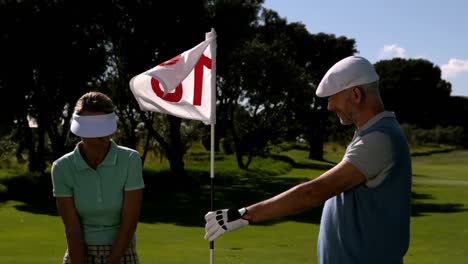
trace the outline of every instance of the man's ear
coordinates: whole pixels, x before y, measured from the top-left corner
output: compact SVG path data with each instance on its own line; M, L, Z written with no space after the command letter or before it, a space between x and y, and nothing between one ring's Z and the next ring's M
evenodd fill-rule
M352 96L353 100L357 103L361 103L364 99L364 95L365 97L363 90L358 86L352 88Z

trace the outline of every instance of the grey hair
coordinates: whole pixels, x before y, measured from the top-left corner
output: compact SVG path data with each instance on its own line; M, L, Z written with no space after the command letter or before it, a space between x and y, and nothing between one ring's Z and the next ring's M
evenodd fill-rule
M379 96L380 98L379 87L379 82L378 81L374 82L365 84L358 85L358 87L359 87L363 90L366 95L373 96Z

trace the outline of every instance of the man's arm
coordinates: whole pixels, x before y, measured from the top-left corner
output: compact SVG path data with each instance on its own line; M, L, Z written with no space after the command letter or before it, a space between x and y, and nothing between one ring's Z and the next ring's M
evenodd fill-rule
M250 223L263 221L277 218L297 213L309 208L318 206L331 197L348 190L366 181L364 174L348 161L341 161L341 162L317 178L295 186L288 190L280 194L268 199L241 209L225 209L208 212L205 216L206 223L205 228L205 239L212 241L224 233L236 230Z
M309 181L298 185L282 193L271 198L247 207L247 213L241 217L251 222L258 222L281 217L297 213L309 208L315 207L320 205L328 199L340 193L348 190L366 181L366 177L353 165L346 161L342 161L315 179Z

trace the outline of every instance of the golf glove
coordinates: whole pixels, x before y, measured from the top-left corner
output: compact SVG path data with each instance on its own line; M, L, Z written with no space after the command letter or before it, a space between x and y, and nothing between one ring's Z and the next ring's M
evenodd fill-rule
M205 228L205 239L211 241L223 234L240 228L245 226L249 224L249 221L242 218L242 217L247 211L246 207L239 209L225 209L213 211L208 212L205 216L206 223Z

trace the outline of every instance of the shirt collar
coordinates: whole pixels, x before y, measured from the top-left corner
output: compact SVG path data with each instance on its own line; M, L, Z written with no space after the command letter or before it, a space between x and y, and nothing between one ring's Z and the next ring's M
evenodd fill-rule
M117 145L112 139L111 142L109 150L105 158L99 166L115 166L117 161ZM90 169L89 165L87 163L82 156L78 145L82 143L78 143L75 148L73 152L73 159L75 166L78 170L83 170Z
M376 123L380 120L384 118L390 117L391 118L396 118L396 116L394 112L390 111L384 111L376 115L370 119L360 128L355 131L358 133L370 127Z

